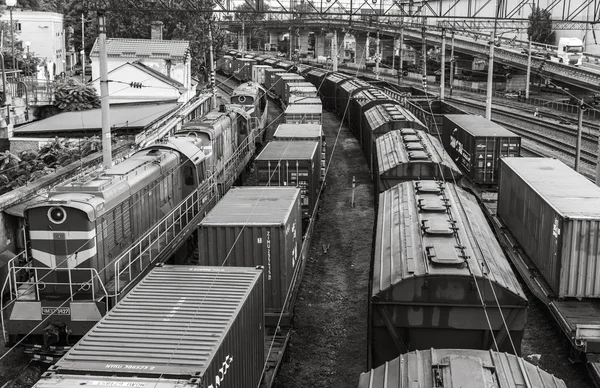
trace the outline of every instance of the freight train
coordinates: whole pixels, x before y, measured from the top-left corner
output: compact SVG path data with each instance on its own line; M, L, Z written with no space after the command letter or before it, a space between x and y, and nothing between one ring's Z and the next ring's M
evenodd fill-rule
M266 104L259 88L245 87L238 92L237 105L247 101L250 106L238 105L222 106L199 117L185 124L171 136L138 151L124 161L110 168L71 179L55 187L46 198L28 206L25 211L30 250L27 262L19 263L13 261L4 287L9 290L10 299L2 304L2 322L7 344L22 342L33 345L30 349L49 356L49 362L76 339L84 335L128 290L150 266L169 258L193 230L193 226L233 184L242 173L255 153L256 139L262 135Z
M281 326L289 326L309 240L310 228L314 221L323 182L312 178L320 168L319 139L315 139L315 130L306 128L306 135L290 138L284 135L265 146L277 148L261 168L257 157L257 179L259 187L230 190L200 224L200 264L213 266L155 268L78 344L36 384L36 388L89 384L105 385L152 384L159 380L168 385L178 385L182 381L201 386L218 386L229 377L235 386L258 386L259 380L270 386L274 378L264 374ZM512 340L518 345L525 323L527 300L473 198L453 183L440 181L457 169L451 160L435 159L424 135L427 129L407 110L377 87L361 84L350 90L340 91L340 86L353 79L320 70L304 69L304 73L331 109L346 106L341 115L361 142L371 171L376 176L377 153L373 151L379 137L400 132L395 141L403 141L405 149L430 155L430 164L446 164L440 173L431 168L419 172L418 182L413 175L403 176L405 169L397 169L399 184L379 194L378 228L391 222L396 228L387 227L389 242L402 240L411 250L385 249L389 257L381 261L380 270L371 270L369 329L369 352L383 362L415 348L454 345L453 338L468 338L459 347L489 349L495 344L518 354L519 350L507 344ZM465 360L483 359L481 366L492 362L479 351L467 350L441 351L442 360L432 360L437 353L432 350L430 366L439 371L447 364L457 371L470 370ZM489 356L507 367L494 369L499 381L512 381L516 378L510 365L518 365L523 379L530 380L541 374L546 382L552 379L516 357L493 352ZM283 77L264 69L264 87L284 104L286 84L297 82L295 77ZM297 149L296 170L281 166L289 149ZM308 204L308 231L298 224L304 213L302 204ZM223 267L260 265L264 270ZM269 300L259 300L262 287L269 291ZM432 385L433 379L417 375L416 380ZM379 279L380 292L375 292L374 279ZM483 325L484 315L491 320L490 326ZM267 186L282 185L288 188L260 186L261 179ZM372 112L372 120L363 119L368 111ZM220 318L218 322L209 322L216 313ZM136 317L142 310L144 325ZM189 351L198 352L199 357L189 357ZM375 245L385 241L376 236ZM211 332L197 329L211 326ZM409 302L399 299L410 295ZM556 386L565 384L556 379ZM224 291L228 299L223 303Z

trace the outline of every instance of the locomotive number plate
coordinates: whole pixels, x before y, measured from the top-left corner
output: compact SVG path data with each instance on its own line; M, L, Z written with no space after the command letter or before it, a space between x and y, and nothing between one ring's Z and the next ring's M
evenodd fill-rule
M42 315L52 315L50 314L59 315L70 315L70 307L61 307L57 309L58 308L52 307L42 307Z

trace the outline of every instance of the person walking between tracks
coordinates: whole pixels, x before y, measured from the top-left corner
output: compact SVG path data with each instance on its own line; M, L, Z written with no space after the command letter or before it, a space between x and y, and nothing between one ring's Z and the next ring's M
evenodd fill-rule
M535 108L534 115L534 117L539 117L539 112L538 108Z

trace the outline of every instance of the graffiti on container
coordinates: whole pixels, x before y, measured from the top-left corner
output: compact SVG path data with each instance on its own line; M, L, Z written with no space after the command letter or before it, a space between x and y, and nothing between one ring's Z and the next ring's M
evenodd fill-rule
M271 272L271 248L270 231L267 231L266 235L267 239L267 243L266 241L267 247L267 255L268 273L268 280L270 280L272 279Z
M216 388L220 387L229 368L230 367L233 360L233 356L227 355L225 360L222 364L222 366L219 370L218 374L215 376L215 380L214 384L210 384L207 388Z

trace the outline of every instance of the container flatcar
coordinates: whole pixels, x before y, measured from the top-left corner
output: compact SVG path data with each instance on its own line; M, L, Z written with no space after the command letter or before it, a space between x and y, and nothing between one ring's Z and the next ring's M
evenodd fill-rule
M444 116L442 139L445 148L463 171L465 176L477 185L496 185L498 178L499 159L508 156L520 156L521 138L517 135L501 126L488 120L481 116L453 114Z
M265 357L265 341L263 285L263 273L262 269L189 266L166 266L153 269L137 286L55 365L51 367L33 387L40 388L63 388L86 385L107 386L133 386L190 387L195 386L218 387L224 382L237 387L256 387L260 385Z
M376 161L374 178L377 194L385 191L404 181L419 180L442 180L450 182L459 182L463 175L443 148L439 140L424 131L412 129L403 129L401 130L394 130L378 138L375 144L375 157Z
M199 228L199 265L249 267L264 266L265 302L265 309L267 320L276 325L282 311L289 319L291 312L291 304L287 297L299 270L299 257L302 241L302 230L300 208L300 192L299 188L283 187L242 187L231 189L202 221Z
M425 349L433 347L448 348L491 349L498 345L500 351L513 352L512 343L519 353L526 322L528 301L474 196L453 184L431 181L413 181L401 183L380 195L376 230L369 311L369 364L376 367L408 351Z
M302 217L306 222L313 214L314 209L318 202L320 178L320 162L321 150L318 141L275 141L267 144L255 159L258 185L263 186L286 186L299 187L301 191Z
M373 87L372 88L361 90L355 93L354 94L350 102L349 113L349 125L352 131L361 144L364 144L362 125L363 121L362 119L365 112L376 104L387 103L397 104L399 103L388 96L380 89Z
M302 105L322 105L322 101L321 101L320 97L308 97L292 95L290 97L289 104Z
M346 82L340 83L336 92L335 105L336 111L340 117L344 117L345 121L349 122L349 114L345 113L346 111L350 109L350 100L353 94L361 90L371 87L371 85L363 80L349 78Z
M352 78L346 74L334 72L336 73L330 73L323 78L322 85L319 90L325 108L331 110L335 111L336 105L336 95L339 84L348 80Z
M321 104L315 105L292 104L287 106L284 112L284 123L309 124L322 124L322 111L323 109Z
M300 82L296 83L286 83L285 88L283 99L286 105L289 104L290 97L293 95L304 97L318 97L318 93L315 87L311 83L305 82Z
M539 388L567 388L564 381L542 370L538 367L514 355L493 351L462 349L427 349L429 350L409 352L387 363L360 375L358 388L411 388L415 387L424 388L509 388L525 386Z
M416 129L427 130L427 128L408 110L397 103L386 103L383 102L374 104L375 105L363 112L363 120L361 126L363 143L362 146L369 168L372 174L374 173L374 163L378 162L374 158L373 153L375 140L380 136L393 130L406 129ZM413 147L419 146L415 144L410 146Z

